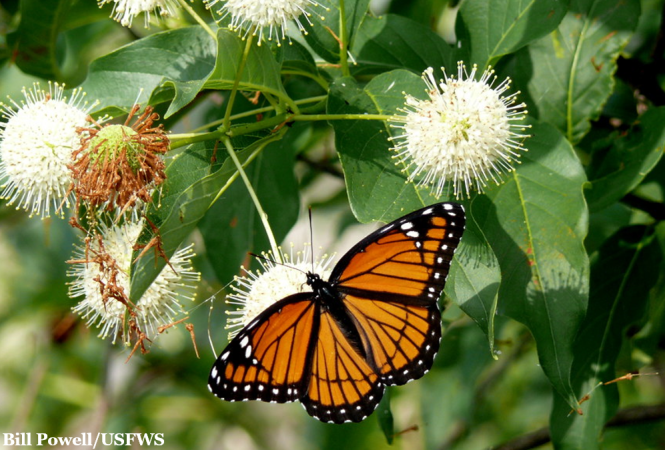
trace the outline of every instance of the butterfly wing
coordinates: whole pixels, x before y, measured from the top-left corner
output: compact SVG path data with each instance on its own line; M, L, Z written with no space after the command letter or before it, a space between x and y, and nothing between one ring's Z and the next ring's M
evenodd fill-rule
M385 389L374 370L362 356L335 319L314 300L315 293L302 293L290 296L272 305L253 320L231 341L213 365L208 382L209 390L219 398L230 401L260 400L270 402L282 403L300 400L308 413L319 420L334 423L359 422L373 412L380 400Z
M308 386L307 395L301 399L303 406L310 415L320 420L333 423L360 422L375 410L383 395L385 388L375 371L361 355L330 312L322 312L319 335L312 358L312 371Z
M209 390L219 398L230 401L253 400L282 403L298 400L306 391L311 374L311 360L319 330L320 316L320 307L313 299L314 293L300 293L288 297L273 304L258 316L239 332L220 355L212 367L208 384Z
M465 228L465 216L463 206L453 203L441 203L427 207L403 217L383 227L362 240L343 257L333 271L330 281L343 296L343 302L359 333L370 365L374 367L383 384L400 385L421 377L430 369L438 349L441 336L440 312L437 302L442 292L452 259Z

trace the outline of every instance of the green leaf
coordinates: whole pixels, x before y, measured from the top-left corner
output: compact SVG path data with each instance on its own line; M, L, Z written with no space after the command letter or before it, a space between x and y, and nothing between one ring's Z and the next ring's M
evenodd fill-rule
M249 50L244 69L240 77L239 89L247 91L260 91L268 93L288 101L288 97L283 88L280 76L280 66L268 46L264 45L259 46L254 43ZM247 41L241 38L235 33L225 29L219 29L217 37L218 43L218 51L215 66L207 81L205 87L209 89L232 89L240 66L240 62L246 47Z
M531 44L516 54L514 79L516 84L522 91L530 113L542 121L555 125L571 143L576 143L589 131L591 121L598 117L613 88L613 75L616 70L616 59L632 35L640 14L640 3L635 1L620 2L600 0L572 0L568 13L557 30L544 38Z
M488 189L485 196L478 196L472 204L471 211L499 260L502 276L499 296L498 313L512 318L526 325L535 338L541 366L552 384L570 405L575 405L576 397L570 383L570 373L573 361L572 346L585 312L588 299L588 258L583 243L587 231L588 215L582 190L586 177L580 163L568 142L551 125L535 124L530 132L535 136L524 143L529 150L521 158L521 163L502 185Z
M566 2L555 0L468 0L463 2L458 14L458 19L456 25L458 35L464 49L469 52L469 61L478 64L481 72L490 65L495 65L501 56L514 52L555 30L563 18L567 10Z
M374 74L401 68L409 69L421 74L428 67L440 68L444 67L448 70L455 68L455 63L453 49L438 35L426 27L412 20L397 15L388 15L377 18L373 17L367 17L358 32L357 38L351 51L359 65L351 68L354 75Z
M467 222L461 244L452 262L445 288L445 294L454 299L456 303L466 314L472 318L485 334L488 340L490 353L494 356L494 326L501 276L499 263L481 229L467 207Z
M632 127L630 131L611 141L613 145L608 152L600 151L593 155L593 159L589 170L590 186L586 193L587 200L591 211L598 211L609 206L634 189L657 164L662 156L665 145L665 130L662 125L665 121L665 107L650 109L640 116L639 121Z
M645 325L635 337L635 347L639 349L644 355L650 355L649 362L657 352L661 344L665 338L665 271L661 260L660 276L655 286L651 292L648 312L646 314L647 321ZM655 236L658 240L661 249L661 253L665 253L665 222L662 221L655 226Z
M100 105L97 111L115 115L126 113L136 103L147 103L152 93L164 86L172 86L175 92L166 97L174 99L166 115L167 117L191 101L203 86L211 72L215 63L216 43L208 34L199 27L190 27L155 34L134 42L92 62L88 76L82 87L90 99L100 99Z
M61 81L62 74L59 65L57 50L57 39L71 5L71 0L54 0L46 2L39 0L23 0L20 4L21 21L16 32L12 37L15 54L16 65L25 73L53 81Z
M316 0L323 8L316 7L312 9L311 21L312 27L307 29L305 36L306 41L317 54L330 63L338 63L340 59L340 43L337 39L341 38L340 23L341 10L339 5L343 2L331 0ZM369 6L370 0L343 0L348 47L352 48L357 30L366 16Z
M194 229L206 213L217 196L231 184L232 178L237 172L232 161L227 157L220 169L211 163L214 154L217 158L222 158L224 153L216 152L214 142L190 145L191 146L167 167L167 180L162 187L163 198L159 201L159 208L152 208L148 214L148 218L159 230L159 235L164 253L167 258L173 254ZM164 258L149 251L134 264L131 276L130 299L139 299L165 265ZM242 164L257 150L279 136L270 136L238 152L238 158ZM150 227L146 226L139 241L146 245L154 235ZM139 256L141 250L134 250L133 261Z
M600 436L606 423L616 412L619 402L618 390L615 384L604 386L597 385L615 379L615 363L623 342L627 328L643 319L649 299L649 292L661 275L662 250L653 232L653 228L642 226L635 226L623 229L606 242L592 262L591 271L591 286L587 316L582 324L574 347L573 386L579 399L590 393L589 399L580 406L584 414L570 414L570 405L556 395L551 415L552 440L556 448L588 450L599 448Z
M378 423L386 439L386 441L390 446L393 442L395 433L394 426L394 420L390 405L391 389L390 387L385 390L385 393L378 406L376 412Z
M318 75L317 67L312 55L303 45L296 41L293 41L290 45L279 47L282 52L281 61L281 71L296 72L301 72Z
M377 220L388 222L425 205L434 203L439 200L429 194L429 189L419 190L411 183L405 183L406 177L395 163L388 138L394 131L384 121L372 120L338 120L330 122L335 130L335 141L345 175L345 180L352 210L360 222L367 222ZM363 90L352 78L340 78L331 85L328 106L328 114L392 114L405 104L403 91L413 93L424 92L425 84L418 76L408 71L398 70L375 77Z
M265 230L244 183L238 182L232 185L216 203L212 206L199 225L207 250L206 254L219 281L224 285L231 281L232 277L238 273L240 265L250 252L258 253L271 249ZM291 132L288 138L268 145L261 153L245 170L267 216L276 241L280 243L297 220L300 207L298 185L294 175L295 153L294 140L299 133Z

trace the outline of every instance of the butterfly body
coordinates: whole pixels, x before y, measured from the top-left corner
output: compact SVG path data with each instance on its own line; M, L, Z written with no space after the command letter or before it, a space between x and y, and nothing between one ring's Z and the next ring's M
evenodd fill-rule
M372 413L382 398L386 386L403 384L423 376L432 366L441 338L440 311L437 302L441 294L454 252L461 238L465 223L464 209L455 203L441 203L427 207L398 219L367 236L342 257L327 281L314 273L307 273L307 283L313 291L294 294L276 302L244 327L221 354L211 369L208 386L216 396L227 401L254 400L281 403L299 400L308 413L319 420L334 423L359 422Z

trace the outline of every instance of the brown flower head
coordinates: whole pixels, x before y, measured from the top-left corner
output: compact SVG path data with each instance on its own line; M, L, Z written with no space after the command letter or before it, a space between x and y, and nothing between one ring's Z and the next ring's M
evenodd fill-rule
M139 110L139 105L134 105L124 125L111 124L103 126L96 123L96 128L85 129L86 133L82 139L80 148L73 153L74 162L70 167L74 181L72 187L78 202L84 202L94 209L104 208L109 209L117 208L122 212L132 208L139 202L150 202L152 189L160 184L166 179L164 163L161 156L169 149L169 142L162 125L153 128L153 123L160 117L148 106L130 128L129 123Z

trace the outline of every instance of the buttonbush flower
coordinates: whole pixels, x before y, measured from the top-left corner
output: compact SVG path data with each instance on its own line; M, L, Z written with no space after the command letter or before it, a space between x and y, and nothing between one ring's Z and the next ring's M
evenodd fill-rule
M520 123L527 114L524 103L515 104L518 92L507 96L502 95L511 87L509 78L494 87L497 77L490 68L476 81L477 66L468 74L464 65L459 61L457 77L447 75L443 68L444 80L435 81L432 67L426 70L422 77L427 86L427 99L419 99L406 94L405 108L399 110L403 115L394 116L391 125L402 133L391 138L395 142L394 157L408 175L408 181L417 182L418 186L432 185L432 193L439 198L446 187L449 193L451 186L455 198L469 197L471 189L481 192L490 179L499 185L501 173L514 170L513 164L517 162L523 149L522 140L528 136L519 133L529 127Z
M126 27L130 27L135 17L141 13L145 13L145 27L148 28L150 19L150 14L159 8L159 15L164 16L173 16L178 6L177 0L98 0L99 8L108 3L114 2L112 14L113 19L119 22Z
M328 279L332 270L330 266L334 256L325 255L314 260L312 268L311 245L305 244L303 251L297 252L294 258L293 245L289 254L284 253L280 247L278 251L283 264L278 263L271 250L258 259L261 269L257 271L251 271L241 267L245 275L235 277L230 289L234 292L227 297L227 303L238 306L237 310L228 311L227 329L233 330L229 333L229 339L235 336L241 329L272 304L290 295L311 290L307 282L306 273L312 271L320 275L324 279Z
M277 39L278 43L286 38L286 31L289 21L293 20L301 32L308 34L300 19L302 15L310 26L311 7L322 6L314 0L227 0L218 12L221 16L221 20L231 14L230 29L240 31L244 39L251 33L259 36L259 45L267 33L267 40ZM206 4L209 9L221 0L207 0Z
M83 139L80 147L74 153L75 161L71 166L74 183L72 188L79 202L85 202L95 209L118 209L121 213L151 201L152 190L166 179L165 166L162 155L168 151L169 141L162 126L153 127L153 121L159 118L150 106L139 116L131 127L127 124L138 111L137 104L130 113L124 125L110 124L86 129L87 137Z
M64 94L64 85L50 82L48 91L42 90L36 82L30 90L23 89L24 100L20 104L10 99L11 106L0 103L0 110L5 121L0 122L0 182L2 186L1 198L9 199L9 204L16 203L17 209L23 209L34 215L45 217L50 216L51 208L63 214L61 207L69 207L72 199L69 190L72 180L68 166L73 162L73 151L80 146L81 129L86 126L90 111L96 104L89 105L84 101L85 95L80 89L73 90L67 98Z
M84 244L77 249L73 260L68 262L74 265L67 274L75 279L70 284L69 295L73 298L83 297L79 304L72 309L83 317L89 327L96 325L100 330L99 337L104 338L112 336L114 344L119 337L127 346L133 338L138 338L137 333L144 333L149 340L158 334L160 326L173 323L178 315L183 313L181 301L194 299L195 282L200 281L200 274L193 269L191 259L194 255L191 245L177 251L138 301L129 298L132 254L143 226L143 221L111 226L100 225L99 232L84 240Z

